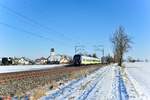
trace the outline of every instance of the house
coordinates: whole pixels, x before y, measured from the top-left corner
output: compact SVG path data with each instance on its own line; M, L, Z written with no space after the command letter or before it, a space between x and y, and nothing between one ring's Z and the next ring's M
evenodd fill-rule
M19 58L14 57L12 61L12 65L17 65L19 60Z
M65 55L61 55L60 62L60 64L69 64L71 61L72 60L71 57Z
M47 64L47 58L42 57L40 58L35 60L35 64L42 65Z
M18 59L18 64L24 65L28 65L31 64L30 61L30 59L23 57L19 58Z

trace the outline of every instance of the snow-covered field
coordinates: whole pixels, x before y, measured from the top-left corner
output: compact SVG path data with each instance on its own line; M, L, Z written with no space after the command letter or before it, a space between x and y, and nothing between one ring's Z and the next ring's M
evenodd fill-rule
M121 68L118 66L114 64L103 67L94 72L93 73L86 76L80 77L79 79L75 79L66 83L63 84L55 90L45 92L45 96L44 96L39 99L44 100L150 100L150 71L149 66L150 68L150 63L140 62L136 63L124 63L126 67L125 68ZM6 66L0 67L0 73L13 72L20 71L35 70L51 68L56 67L61 67L65 65L36 65L32 66L28 65L30 66Z
M132 82L135 88L138 93L140 99L141 98L143 100L150 100L150 63L142 62L137 62L135 63L125 63L126 67L126 71L128 75L128 76Z
M121 79L120 71L119 67L118 67L114 65L111 65L101 68L95 72L91 74L76 80L74 80L65 84L66 85L61 86L56 90L50 91L46 93L48 95L41 97L41 100L124 100L128 99L128 94L127 94L125 86L122 77Z
M58 67L62 67L66 65L67 64L58 64L60 65L57 64L55 65L20 65L6 66L0 66L0 73L4 73L13 72L28 71L33 70L38 70L51 68Z
M58 89L50 91L47 92L46 95L40 98L42 100L150 100L150 71L149 69L150 63L125 63L126 67L127 68L121 68L114 64L115 65L111 65L101 68L93 73L85 77L81 77L80 79L73 80L66 83L58 88Z

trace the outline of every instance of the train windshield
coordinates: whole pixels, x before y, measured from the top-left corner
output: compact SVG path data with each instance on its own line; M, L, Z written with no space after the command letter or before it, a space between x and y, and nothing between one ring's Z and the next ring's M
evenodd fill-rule
M81 57L81 55L75 55L74 58L74 60L80 59Z

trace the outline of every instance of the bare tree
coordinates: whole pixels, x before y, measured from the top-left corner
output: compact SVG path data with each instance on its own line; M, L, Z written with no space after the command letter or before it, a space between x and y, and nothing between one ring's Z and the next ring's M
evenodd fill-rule
M111 41L113 45L114 53L115 61L117 62L119 66L122 66L123 58L124 55L127 51L128 53L129 48L131 48L131 44L130 46L131 42L131 38L126 34L128 33L125 33L124 27L120 26L119 27L114 33L112 39L111 37Z

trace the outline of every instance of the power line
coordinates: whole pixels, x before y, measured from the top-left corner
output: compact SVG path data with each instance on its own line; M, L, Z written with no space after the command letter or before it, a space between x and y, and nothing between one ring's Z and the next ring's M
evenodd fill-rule
M18 12L8 7L3 4L0 3L0 6L4 8L5 9L6 9L11 12L20 17L21 17L26 20L41 27L48 30L51 30L60 35L69 40L73 41L74 43L74 40L70 39L70 38L65 36L64 34L53 29L44 25L43 25L36 21ZM75 40L75 42L76 42L76 41Z
M104 57L104 53L105 53L104 49L104 45L95 45L93 46L95 49L95 51L101 51L102 53L103 58Z
M33 32L32 32L19 28L6 23L0 22L0 24L9 28L13 29L24 32L25 33L33 36L47 40L52 41L56 43L56 41L50 38L37 34Z
M84 49L85 51L85 46L83 45L76 45L75 48L75 54L79 53L83 53Z

